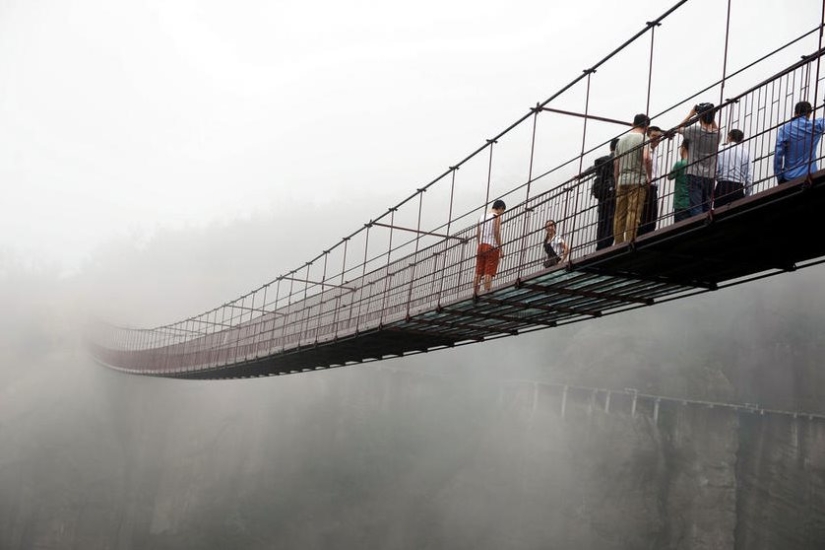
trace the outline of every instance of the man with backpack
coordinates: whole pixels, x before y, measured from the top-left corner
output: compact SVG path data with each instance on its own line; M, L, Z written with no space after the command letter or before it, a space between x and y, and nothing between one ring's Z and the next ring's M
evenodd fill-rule
M597 212L597 238L596 251L611 246L613 242L613 228L615 209L615 186L613 160L618 138L614 138L610 143L610 154L596 159L592 170L595 174L591 189L592 196L598 201Z

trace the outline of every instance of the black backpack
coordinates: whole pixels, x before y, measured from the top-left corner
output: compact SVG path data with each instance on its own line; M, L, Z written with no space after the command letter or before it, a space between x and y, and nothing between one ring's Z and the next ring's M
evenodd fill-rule
M604 200L612 197L614 191L615 181L614 183L613 156L604 156L595 160L594 167L595 177L591 189L592 196L598 200Z

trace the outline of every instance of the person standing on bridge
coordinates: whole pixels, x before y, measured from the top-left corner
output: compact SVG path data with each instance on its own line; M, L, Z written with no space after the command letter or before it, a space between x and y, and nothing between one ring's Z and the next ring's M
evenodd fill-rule
M485 292L491 291L492 280L496 273L500 259L503 258L501 232L501 216L507 208L503 200L498 199L494 202L490 211L485 213L479 220L477 231L478 244L476 262L476 273L474 283L474 295L478 295L482 279Z
M809 120L813 112L811 104L807 101L801 101L795 105L794 118L779 129L775 147L774 164L774 173L779 184L805 176L817 170L815 159L819 141L825 129L825 119Z
M690 211L689 190L686 172L687 161L690 144L689 139L683 139L679 150L680 156L680 160L675 163L667 177L670 180L675 180L674 186L673 205L674 221L678 222L690 217Z
M633 128L619 139L616 150L616 157L614 161L614 178L616 182L616 208L614 222L614 243L619 244L634 240L638 228L647 188L650 184L652 172L652 161L649 147L646 142L646 134L650 120L646 114L638 114L634 117Z
M647 133L650 143L650 149L652 165L651 182L646 194L638 234L641 235L651 232L655 230L658 217L658 189L659 167L659 153L657 149L663 139L664 134L659 126L650 126Z
M591 188L591 194L597 201L597 236L596 251L611 246L613 241L613 229L615 208L616 204L615 193L614 164L615 151L619 138L614 138L610 143L610 154L596 159L592 168L583 174L594 173L595 177Z
M751 163L748 151L742 143L744 138L743 132L738 129L731 129L726 144L719 152L717 173L717 183L714 195L714 209L744 197L750 194L750 189L752 184Z
M683 137L690 140L690 146L686 169L689 189L690 215L694 216L710 210L717 165L717 155L720 139L719 129L715 121L715 106L711 103L700 103L691 109L687 116L677 128L678 132L682 133ZM694 123L687 124L698 118Z

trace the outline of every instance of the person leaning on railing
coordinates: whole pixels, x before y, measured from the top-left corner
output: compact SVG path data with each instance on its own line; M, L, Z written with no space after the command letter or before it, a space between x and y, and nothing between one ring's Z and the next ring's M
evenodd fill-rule
M774 173L779 184L804 176L817 170L815 161L817 145L825 129L825 119L809 120L813 112L811 104L807 101L801 101L795 105L794 118L779 129L775 148L774 163Z
M719 129L715 121L715 106L711 103L701 103L694 106L676 130L689 140L691 144L688 155L686 170L689 190L690 212L691 217L710 210L712 194L716 172L717 152L719 146L720 136Z

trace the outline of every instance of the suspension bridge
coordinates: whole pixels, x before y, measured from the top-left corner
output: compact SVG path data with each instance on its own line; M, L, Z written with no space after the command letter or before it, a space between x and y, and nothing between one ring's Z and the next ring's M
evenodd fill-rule
M796 102L807 100L815 104L814 117L823 116L821 65L825 11L798 18L809 23L793 39L736 67L729 66L728 49L731 9L727 2L725 48L719 52L722 75L651 117L656 125L668 115L678 119L700 98L716 96L716 117L722 137L732 128L742 129L754 176L749 195L720 206L719 197L710 197L705 212L677 222L673 215L675 183L666 176L678 157L678 139L660 141L653 183L657 189L650 231L624 243L598 248L599 205L592 193L594 159L603 155L609 140L630 130L624 119L598 115L593 85L610 60L650 40L640 64L647 68L647 110L652 104L657 28L683 32L678 16L684 0L644 26L627 41L442 174L309 261L233 301L175 323L139 330L96 321L87 329L87 347L96 362L132 374L194 379L221 379L301 373L470 344L591 319L687 297L825 262L825 241L816 237L825 203L825 173L812 167L802 176L778 186L773 167L777 132L792 118ZM497 197L512 205L501 217L502 260L490 292L474 292L478 218ZM541 170L542 129L562 119L580 125L574 154ZM568 261L545 268L545 221L554 219L570 248ZM507 155L524 160L526 179L494 178L497 166ZM817 143L810 156L821 162L824 148ZM581 102L583 111L569 110L571 95Z

